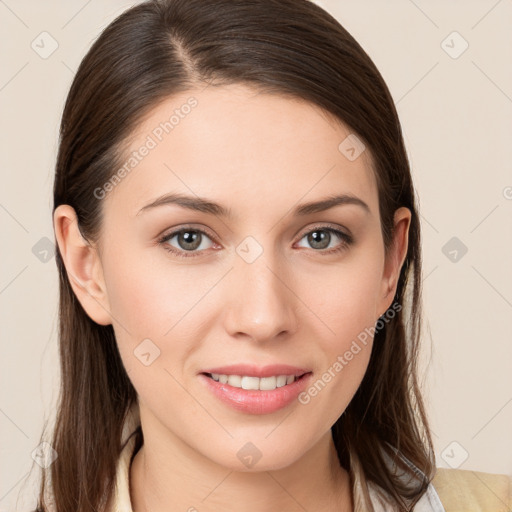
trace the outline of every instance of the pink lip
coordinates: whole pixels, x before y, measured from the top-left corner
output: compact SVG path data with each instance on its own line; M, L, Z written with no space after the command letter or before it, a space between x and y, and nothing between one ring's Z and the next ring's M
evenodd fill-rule
M246 390L217 382L207 375L201 373L199 376L204 385L219 399L224 403L239 411L249 414L269 414L284 408L292 403L306 387L312 376L311 372L304 374L303 370L297 371L301 376L291 384L280 387L270 391L252 390ZM232 370L226 371L229 367L219 368L218 371L206 372L209 373L221 373L231 375L237 375L260 376L258 375L251 375L251 372L247 373L247 367L244 365L244 371L239 373L232 373ZM279 371L275 371L269 372L266 367L264 376L281 375L294 375L295 372L286 371L282 371L283 367L279 365ZM261 372L263 369L257 370Z

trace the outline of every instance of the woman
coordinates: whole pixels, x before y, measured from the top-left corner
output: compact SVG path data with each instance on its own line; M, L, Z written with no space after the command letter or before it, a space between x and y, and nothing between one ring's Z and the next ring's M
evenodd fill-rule
M62 511L261 510L425 511L470 510L473 503L490 503L489 491L470 486L467 471L436 471L429 428L417 382L416 363L419 345L421 293L420 227L410 172L396 110L382 76L355 40L326 12L307 0L170 0L145 2L125 12L106 28L83 60L72 84L63 114L54 190L54 217L60 285L61 396L51 444L58 456L44 475L37 509ZM506 503L507 477L493 476L500 500Z

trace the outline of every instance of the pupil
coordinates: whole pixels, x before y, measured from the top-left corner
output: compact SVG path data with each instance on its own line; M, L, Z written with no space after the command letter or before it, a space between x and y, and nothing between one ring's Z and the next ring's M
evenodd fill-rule
M309 237L310 238L309 242L312 247L321 249L326 248L329 244L330 238L330 234L327 232L322 230L318 230L311 233Z
M200 244L200 240L199 233L194 231L186 231L181 233L181 236L184 242L184 244L179 243L181 244L184 249L196 249Z

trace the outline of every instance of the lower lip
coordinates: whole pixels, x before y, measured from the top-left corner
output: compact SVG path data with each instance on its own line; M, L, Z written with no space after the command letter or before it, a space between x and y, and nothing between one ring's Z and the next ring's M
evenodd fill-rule
M216 381L204 374L198 375L211 392L222 401L228 405L239 411L250 414L269 414L284 408L292 403L306 387L313 373L309 373L302 376L291 384L280 387L273 390L264 391L258 390L247 390L220 383Z

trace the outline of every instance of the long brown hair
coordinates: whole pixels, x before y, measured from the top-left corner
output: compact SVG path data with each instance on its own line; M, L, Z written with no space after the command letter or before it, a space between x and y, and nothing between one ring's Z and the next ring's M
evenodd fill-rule
M369 148L378 185L379 206L385 249L389 249L393 234L393 213L403 205L412 211L407 254L393 302L405 305L377 331L366 375L351 402L331 430L341 465L350 471L352 482L360 483L366 500L368 496L367 480L373 482L389 493L398 510L410 510L426 490L436 468L429 428L417 380L417 365L421 319L421 268L419 216L399 119L390 92L375 65L354 38L328 13L308 0L150 0L129 9L112 22L101 34L82 61L71 86L63 112L54 186L54 209L63 203L74 207L83 237L90 241L98 240L102 218L102 205L93 192L109 180L123 161L123 145L138 123L156 104L176 93L208 84L247 84L263 92L304 99L320 107L350 128ZM137 400L136 392L122 364L112 326L100 326L89 318L71 290L61 255L57 250L56 259L60 278L59 331L61 386L55 424L50 442L59 457L43 472L37 510L87 512L99 510L113 491L117 459L122 449L121 434L127 413ZM384 462L388 455L401 470L417 478L406 483ZM397 451L410 461L402 462ZM365 510L373 510L368 501Z

